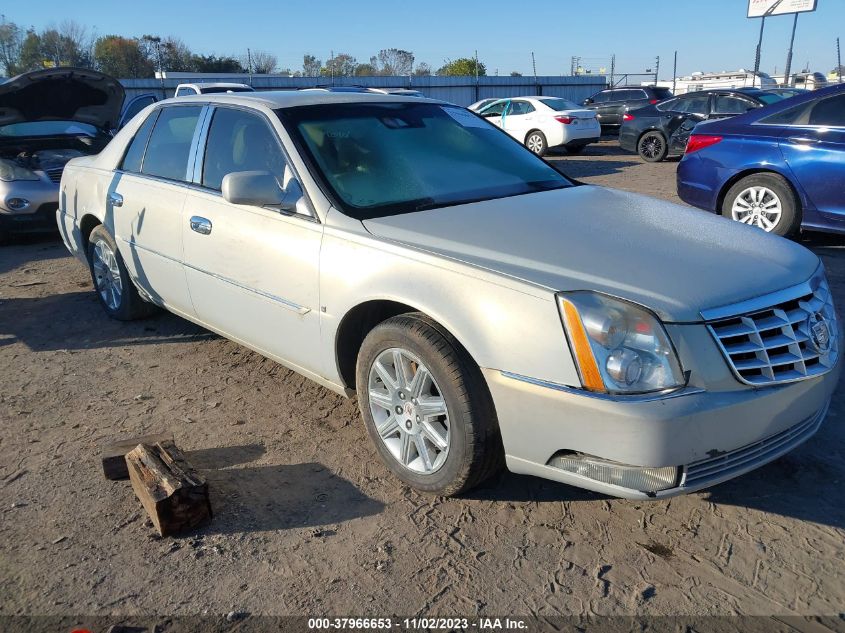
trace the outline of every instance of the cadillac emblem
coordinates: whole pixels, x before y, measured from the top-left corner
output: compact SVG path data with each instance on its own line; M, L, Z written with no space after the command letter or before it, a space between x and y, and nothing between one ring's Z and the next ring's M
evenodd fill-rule
M826 319L819 311L810 315L807 320L807 330L813 345L819 353L825 353L829 351L831 346L831 334L829 325Z

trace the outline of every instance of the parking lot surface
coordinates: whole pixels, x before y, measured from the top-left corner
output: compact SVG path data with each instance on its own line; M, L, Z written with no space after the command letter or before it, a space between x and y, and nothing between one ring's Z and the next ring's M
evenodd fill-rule
M107 319L94 297L88 272L55 238L22 238L0 250L0 614L226 614L369 615L754 614L838 614L845 610L845 391L839 390L819 434L791 454L755 472L702 493L658 502L619 501L551 482L504 473L459 499L426 497L400 485L377 459L353 401L344 399L246 349L167 313L128 324ZM157 538L128 482L105 481L98 460L98 445L109 438L139 435L171 429L178 444L209 480L215 517L206 528L181 538ZM646 164L607 140L578 156L551 156L563 171L588 183L612 186L674 200L676 162ZM845 265L839 237L810 236L801 239L824 259L838 306L845 305ZM595 227L613 240L614 227Z

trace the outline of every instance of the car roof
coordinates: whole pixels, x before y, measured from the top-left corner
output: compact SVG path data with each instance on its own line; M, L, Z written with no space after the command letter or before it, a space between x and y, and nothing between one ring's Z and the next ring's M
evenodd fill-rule
M401 95L392 95L363 92L333 92L321 90L279 90L268 91L190 95L161 101L160 104L183 104L192 102L203 103L217 103L233 105L262 106L273 109L312 105L342 103L376 103L380 102L411 103L429 102L434 103L446 103L441 101L427 98L418 98L412 101Z
M224 82L187 82L178 84L177 89L184 86L188 86L200 88L236 88L251 87L244 83Z

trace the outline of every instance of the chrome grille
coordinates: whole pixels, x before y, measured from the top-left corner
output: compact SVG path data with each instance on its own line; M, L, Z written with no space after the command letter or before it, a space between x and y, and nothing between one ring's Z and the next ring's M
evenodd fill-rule
M835 364L838 354L838 326L829 286L823 274L818 274L808 283L794 289L795 292L779 293L780 301L772 306L739 315L708 322L708 327L718 343L735 376L743 383L758 386L784 383L808 378L825 373Z
M55 168L44 170L49 179L54 183L60 183L64 167Z
M819 428L828 410L828 403L821 410L802 422L779 433L754 443L718 456L698 461L686 466L682 476L681 487L703 486L715 480L721 480L754 468L773 460L791 450L812 436Z

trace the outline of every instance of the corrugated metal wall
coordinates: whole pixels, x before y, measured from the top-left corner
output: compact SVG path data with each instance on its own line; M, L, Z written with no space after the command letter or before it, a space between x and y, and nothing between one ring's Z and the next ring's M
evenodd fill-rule
M432 76L414 77L401 76L397 77L336 77L333 85L358 85L368 87L410 88L418 90L428 97L466 106L480 99L538 95L562 97L579 102L606 87L606 78L602 76L553 76L533 77L488 76L478 78L477 84L474 77L458 77ZM147 93L154 93L160 98L172 97L178 84L220 81L250 83L248 75L215 77L209 74L193 78L143 79L121 79L129 97ZM282 89L286 90L332 84L331 78L279 77L278 76L253 76L252 85L258 90Z

